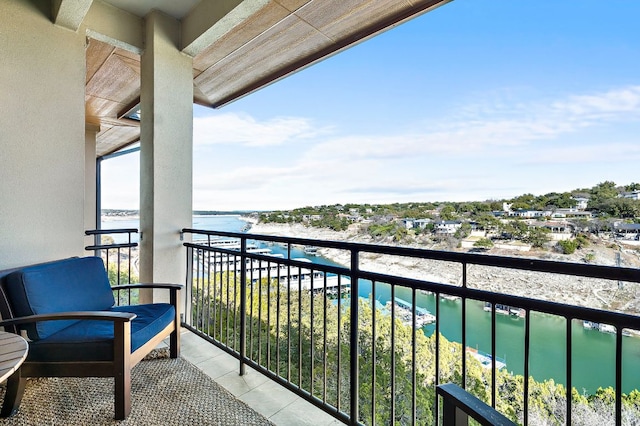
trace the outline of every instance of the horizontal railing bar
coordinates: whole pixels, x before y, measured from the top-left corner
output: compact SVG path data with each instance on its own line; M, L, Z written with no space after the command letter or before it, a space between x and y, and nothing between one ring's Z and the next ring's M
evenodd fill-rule
M120 228L116 229L107 229L91 230L87 230L85 231L85 235L98 235L109 234L132 233L137 233L139 232L137 228Z
M599 265L584 264L512 257L487 255L472 253L462 253L402 247L397 247L358 243L283 237L253 234L197 230L186 227L183 232L188 233L224 236L251 240L279 242L297 245L313 245L319 247L339 249L378 254L385 254L406 257L411 257L460 263L469 263L479 265L559 274L635 282L640 282L640 271L635 268L629 268Z
M105 250L112 249L125 248L129 248L138 247L138 243L121 243L119 244L113 244L97 245L87 246L86 245L85 250L89 251L96 250Z

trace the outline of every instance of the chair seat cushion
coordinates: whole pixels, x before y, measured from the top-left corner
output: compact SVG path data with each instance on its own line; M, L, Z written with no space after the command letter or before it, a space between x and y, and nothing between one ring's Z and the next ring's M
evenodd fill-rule
M75 323L42 340L31 342L27 359L29 361L65 361L69 362L80 361L109 361L113 359L113 325L112 321L82 320ZM132 353L143 345L175 320L175 309L171 304L163 303L112 307L110 311L135 313L137 317L131 322L131 349Z

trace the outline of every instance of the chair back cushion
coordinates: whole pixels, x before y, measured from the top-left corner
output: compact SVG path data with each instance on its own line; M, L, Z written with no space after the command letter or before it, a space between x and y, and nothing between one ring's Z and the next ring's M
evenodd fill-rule
M7 295L16 317L31 315L73 311L100 311L110 309L115 303L114 297L102 259L98 257L84 257L80 258L72 258L23 268L10 274L6 278L6 285ZM29 338L33 340L44 339L77 321L71 320L39 322L25 327Z

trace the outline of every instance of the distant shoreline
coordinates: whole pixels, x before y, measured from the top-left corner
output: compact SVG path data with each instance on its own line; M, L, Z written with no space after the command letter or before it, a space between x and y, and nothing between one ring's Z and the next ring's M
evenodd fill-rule
M140 219L138 212L134 214L119 215L105 214L101 215L101 220L104 221L132 220ZM243 221L247 222L251 222L251 218L243 214L237 213L220 213L210 214L198 213L194 213L191 217L202 217L219 216L236 217L240 217Z

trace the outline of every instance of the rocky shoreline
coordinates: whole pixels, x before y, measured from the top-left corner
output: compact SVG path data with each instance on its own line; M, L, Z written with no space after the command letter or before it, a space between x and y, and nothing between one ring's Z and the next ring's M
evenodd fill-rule
M635 314L640 314L640 286L634 283L626 283L620 288L618 282L605 280L489 267L478 265L471 265L467 270L467 280L469 287L490 291L600 309L612 310ZM458 264L433 260L415 259L364 253L360 259L360 267L364 270L432 281L455 285L460 285L462 272ZM323 228L308 227L301 224L267 224L253 222L250 232L253 234L327 240L382 244L386 242L375 241L366 234L360 234L354 229L338 232ZM625 249L604 240L594 242L585 250L592 258L592 263L612 266L617 264L618 252L621 266L640 268L640 259L637 249ZM565 255L548 251L530 252L522 254L493 249L488 254L533 258L569 262L584 262L585 253L576 252L572 255ZM347 267L350 261L349 253L333 249L321 248L319 254ZM415 245L416 248L443 249L447 248L435 246L426 247ZM463 248L455 251L467 252Z

